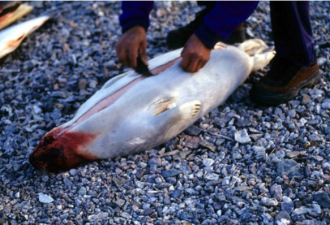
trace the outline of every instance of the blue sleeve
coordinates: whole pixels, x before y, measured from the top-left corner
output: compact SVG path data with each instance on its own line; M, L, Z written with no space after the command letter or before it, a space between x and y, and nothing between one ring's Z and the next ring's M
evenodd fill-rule
M122 10L122 13L119 18L120 24L122 28L123 33L130 28L137 25L141 25L147 31L148 28L150 23L149 19L149 15L151 11L153 8L154 2L152 1L123 1L121 6Z
M218 41L227 39L240 23L244 22L253 12L258 5L258 1L254 1L252 2L248 1L244 2L238 2L220 1L215 3L214 8L205 16L203 25L198 28L195 32L195 34L208 48L212 49Z

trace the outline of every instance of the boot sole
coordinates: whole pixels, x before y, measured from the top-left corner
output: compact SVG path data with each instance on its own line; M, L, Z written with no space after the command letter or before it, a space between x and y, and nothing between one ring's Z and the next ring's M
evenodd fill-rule
M297 96L302 88L307 87L311 87L318 83L319 80L322 74L321 74L319 70L317 70L310 78L306 80L301 82L298 86L292 89L285 93L276 95L277 96L267 96L269 97L261 96L253 96L252 94L251 99L256 103L262 105L268 106L272 106L279 105L279 104L287 102Z

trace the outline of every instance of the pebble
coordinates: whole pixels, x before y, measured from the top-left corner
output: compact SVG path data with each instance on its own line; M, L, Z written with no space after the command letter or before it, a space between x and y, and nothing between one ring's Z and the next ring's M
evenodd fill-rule
M189 127L184 131L186 132L190 135L194 136L198 136L202 131L202 129L194 125L193 125Z
M324 99L322 102L322 108L325 109L330 109L330 99Z
M278 201L274 198L262 197L261 199L261 203L266 206L276 206L278 205Z
M72 169L68 172L73 176L75 176L77 174L77 170L76 169Z
M287 197L288 196L283 196L283 203L282 201L281 207L282 211L286 211L287 213L291 213L294 209L294 204L291 198Z
M50 196L42 193L38 193L39 197L39 201L43 203L50 203L54 201L54 199Z
M234 140L242 144L249 143L251 140L246 130L245 129L235 132L234 138L236 139Z
M307 104L311 102L312 102L312 101L309 95L305 94L301 95L303 96L302 100L302 104L306 105Z
M86 195L86 188L85 187L81 187L78 192L78 194L82 196Z
M277 164L277 174L280 176L286 175L290 177L293 177L298 171L301 165L294 160L290 159L286 159L283 161L279 161Z
M308 214L317 214L315 215L321 214L322 211L319 205L315 204L312 204L312 207L301 206L301 207L294 209L292 213L298 215L310 213Z
M173 169L168 169L170 170L166 170L161 173L161 174L164 178L177 176L178 175L183 172L179 171L181 170Z
M100 221L105 219L108 218L109 213L105 212L101 212L97 214L90 215L87 217L89 221L93 222L96 221Z
M124 205L126 201L122 199L117 199L115 203L120 207L124 206Z
M209 158L205 158L204 160L203 158L203 162L204 166L209 167L213 165L214 164L214 160Z
M282 211L278 213L275 218L275 223L278 225L288 225L292 223L291 218L288 212L284 211Z
M270 192L273 196L275 198L279 201L281 202L283 198L282 192L282 188L281 185L275 184L270 187Z
M219 175L214 173L207 173L209 174L205 174L204 177L206 180L219 180Z
M313 195L313 200L318 203L321 207L326 208L330 208L330 199L329 194L328 194L324 192L318 192Z

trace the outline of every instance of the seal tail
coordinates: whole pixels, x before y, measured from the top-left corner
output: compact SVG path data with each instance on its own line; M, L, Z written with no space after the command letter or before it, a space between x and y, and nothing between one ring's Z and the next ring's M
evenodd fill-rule
M273 57L275 56L274 47L269 47L263 40L259 39L251 39L241 43L238 47L238 48L247 53L250 57L252 62L252 71L256 71L260 69L262 69L267 66Z

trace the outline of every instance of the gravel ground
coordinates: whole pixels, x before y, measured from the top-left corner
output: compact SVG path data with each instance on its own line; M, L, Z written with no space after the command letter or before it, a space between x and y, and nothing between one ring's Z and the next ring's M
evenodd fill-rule
M277 107L257 108L249 99L251 84L265 74L267 69L253 74L231 97L227 102L201 119L183 133L163 145L140 154L92 163L60 174L51 174L34 170L28 161L28 156L44 133L70 119L79 106L111 77L122 73L125 69L117 63L114 48L120 34L118 22L120 2L31 2L37 8L23 20L35 17L50 9L58 19L48 23L26 39L20 48L0 63L0 224L220 224L322 224L330 224L330 122L329 118L330 104L329 43L329 2L311 2L312 21L315 37L315 46L323 75L320 83L313 88L304 88L298 97L288 103ZM170 3L158 2L152 14L148 43L148 54L150 58L166 51L165 38L168 31L190 21L198 8L195 2ZM247 22L247 34L272 43L268 3L262 1Z

